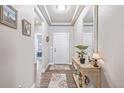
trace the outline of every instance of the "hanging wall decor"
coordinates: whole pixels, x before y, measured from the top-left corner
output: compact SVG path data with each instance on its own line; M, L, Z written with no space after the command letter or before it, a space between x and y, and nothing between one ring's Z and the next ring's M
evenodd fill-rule
M49 42L49 36L46 36L46 42Z
M1 5L0 8L0 23L1 23L7 26L11 27L15 29L17 28L17 13L16 9L9 5Z
M23 19L22 22L22 34L26 36L31 36L31 25L27 20Z

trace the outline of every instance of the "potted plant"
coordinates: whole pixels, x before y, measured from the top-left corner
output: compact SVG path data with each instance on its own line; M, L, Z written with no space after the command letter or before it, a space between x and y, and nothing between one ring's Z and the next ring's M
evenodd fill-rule
M83 64L85 63L85 60L84 55L88 54L86 52L86 48L87 50L88 46L81 44L76 46L74 46L80 50L81 51L77 51L77 52L79 55L80 59L80 63Z

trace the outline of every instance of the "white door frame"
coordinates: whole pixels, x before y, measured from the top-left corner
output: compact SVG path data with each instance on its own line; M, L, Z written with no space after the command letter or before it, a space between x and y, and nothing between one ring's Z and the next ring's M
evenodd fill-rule
M53 39L52 37L52 47L53 45L52 54L53 64L57 64L55 63L54 52L54 44L53 46L54 42L54 38L53 40L54 36L54 34L57 33L67 33L68 34L68 38L69 44L68 43L69 50L68 48L69 57L68 55L69 59L68 57L68 63L65 64L70 64L70 36L69 32L54 32L52 35Z

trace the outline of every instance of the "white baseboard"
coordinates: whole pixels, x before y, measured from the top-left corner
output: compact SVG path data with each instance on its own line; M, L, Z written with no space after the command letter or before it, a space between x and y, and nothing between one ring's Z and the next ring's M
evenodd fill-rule
M102 65L102 69L105 76L106 77L109 88L113 88L111 87L115 88L116 88L116 87L111 78L108 72L108 69L106 65L104 65L106 64Z
M72 65L72 62L67 63L70 65Z
M48 63L45 68L41 70L41 72L45 72L48 67L50 64L51 63Z
M49 64L49 65L53 65L56 64L52 62L50 63ZM72 62L68 62L70 63L67 63L67 65L72 65Z
M29 88L35 88L36 84L37 83L33 83L31 87Z
M45 72L46 71L49 65L49 62L45 68Z
M49 63L49 65L54 65L54 63Z

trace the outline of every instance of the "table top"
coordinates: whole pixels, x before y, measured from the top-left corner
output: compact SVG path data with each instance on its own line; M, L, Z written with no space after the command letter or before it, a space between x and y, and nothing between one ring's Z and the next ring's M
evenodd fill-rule
M86 64L81 64L80 61L80 59L75 57L72 57L72 58L75 62L77 64L82 68L101 68L99 67L94 67L90 62L84 63Z

